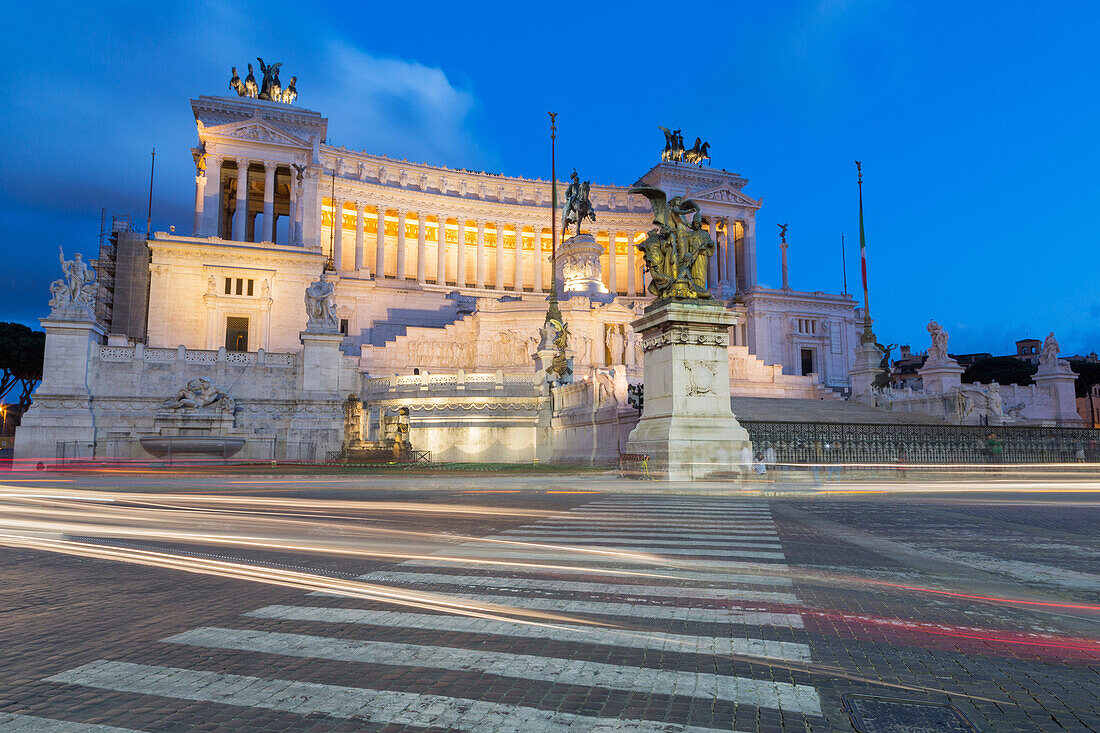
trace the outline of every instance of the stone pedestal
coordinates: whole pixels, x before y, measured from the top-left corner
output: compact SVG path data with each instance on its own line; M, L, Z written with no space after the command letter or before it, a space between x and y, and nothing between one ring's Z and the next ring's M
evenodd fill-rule
M1075 390L1075 383L1078 375L1072 370L1066 362L1060 360L1055 364L1043 364L1032 378L1037 386L1051 395L1054 401L1055 411L1054 418L1058 425L1081 425L1083 422L1077 410Z
M64 457L91 457L96 435L89 382L91 360L98 357L98 351L103 341L104 332L88 310L75 306L68 309L57 309L48 317L40 320L46 335L42 381L34 392L33 402L16 432L14 454L17 459L33 459L52 460L62 455L58 444L65 444Z
M879 365L882 357L881 352L874 343L862 343L857 344L855 362L849 372L851 381L852 397L858 401L867 404L874 404L873 384L875 377L881 370Z
M631 326L643 336L645 395L644 410L637 427L629 434L626 452L650 455L650 468L672 480L690 480L713 474L741 471L740 454L743 447L751 447L749 436L733 415L730 404L728 346L728 328L736 322L736 315L720 304L703 302L657 301Z
M599 302L607 302L612 296L603 284L601 259L603 249L591 234L579 234L566 239L557 250L557 273L558 281L561 285L564 299L583 295Z
M324 459L326 452L339 450L343 446L344 430L344 403L347 396L340 393L339 379L343 356L339 346L345 337L338 332L305 330L299 334L303 347L301 354L302 364L302 383L295 410L291 416L288 433L288 441L315 445L316 459Z
M945 394L961 388L961 376L965 369L952 359L927 360L925 365L917 370L922 379L924 392L928 394Z

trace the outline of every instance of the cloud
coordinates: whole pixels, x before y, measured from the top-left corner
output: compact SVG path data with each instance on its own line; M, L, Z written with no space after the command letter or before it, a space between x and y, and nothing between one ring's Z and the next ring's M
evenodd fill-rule
M324 112L330 117L329 139L332 143L397 157L462 167L482 164L484 156L467 129L468 119L476 104L472 94L455 86L441 69L399 59L377 57L343 42L335 41L327 45L326 81L318 80L316 93L306 104Z

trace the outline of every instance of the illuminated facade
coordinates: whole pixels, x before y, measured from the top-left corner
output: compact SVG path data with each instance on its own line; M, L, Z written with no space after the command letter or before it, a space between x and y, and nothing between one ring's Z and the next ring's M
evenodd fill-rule
M540 325L551 280L550 182L411 163L327 145L327 120L318 113L284 104L245 98L201 97L192 101L198 136L193 236L159 233L148 243L151 251L147 345L239 350L295 351L305 319L300 302L306 285L330 259L336 269L338 313L347 336L343 351L361 357L361 367L374 373L408 373L417 368L447 369L501 366L500 354L474 355L464 362L445 355L470 353L462 344L438 350L427 362L414 344L469 331L476 340L505 330L527 340ZM744 194L745 178L719 169L665 161L651 168L639 181L698 201L719 249L710 266L710 290L742 314L732 333L731 372L736 391L812 397L817 384L845 388L854 341L855 309L850 297L763 288L758 283L755 214L762 202ZM611 297L593 299L575 331L587 352L580 371L612 363L602 348L608 327L628 323L640 305L649 301L640 253L632 246L652 225L648 202L623 186L593 185L591 195L598 221L583 228L601 248L598 277ZM776 388L749 384L764 376Z
M581 227L586 243L576 263L582 288L561 295L576 383L550 389L535 360L551 285L551 216L551 182L418 164L327 145L327 120L316 112L258 98L201 97L191 101L198 133L192 234L157 232L146 242L135 232L123 232L100 253L99 301L86 314L55 311L47 318L46 375L17 436L18 457L147 457L148 441L240 445L239 457L317 460L346 446L385 442L387 419L404 414L412 444L441 460L607 460L616 456L638 415L626 402L627 385L643 380L641 337L631 326L651 300L636 243L653 225L648 201L623 186L593 185L590 194L597 220ZM708 289L735 314L728 353L731 395L835 400L849 387L859 314L850 296L768 288L757 283L756 213L762 202L743 193L747 180L726 170L669 160L652 165L637 182L696 200L718 249L709 264ZM307 328L306 289L330 263L339 333L312 332ZM191 383L207 383L229 396L233 408L176 412L169 398Z

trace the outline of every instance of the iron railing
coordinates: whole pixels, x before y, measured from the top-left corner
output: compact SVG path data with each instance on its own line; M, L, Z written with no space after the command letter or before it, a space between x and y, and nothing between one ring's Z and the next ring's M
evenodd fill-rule
M841 463L848 464L904 463L921 464L1028 463L1059 463L1083 460L1091 462L1100 461L1100 430L1085 428L879 424L852 424L746 421L740 422L748 432L755 450L764 451L770 447L775 450L777 462L783 464Z

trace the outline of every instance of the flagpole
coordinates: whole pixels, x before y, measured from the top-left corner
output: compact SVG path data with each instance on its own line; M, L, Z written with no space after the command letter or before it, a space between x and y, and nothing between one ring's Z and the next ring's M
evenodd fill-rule
M842 253L842 264L843 286L842 294L847 295L846 265L845 242L843 231L841 235Z
M864 330L861 340L873 342L875 338L871 326L871 319L869 307L869 295L867 273L867 266L862 189L862 172L861 163L858 159L855 163L857 167L859 196L859 216L860 238L861 268L864 297Z

